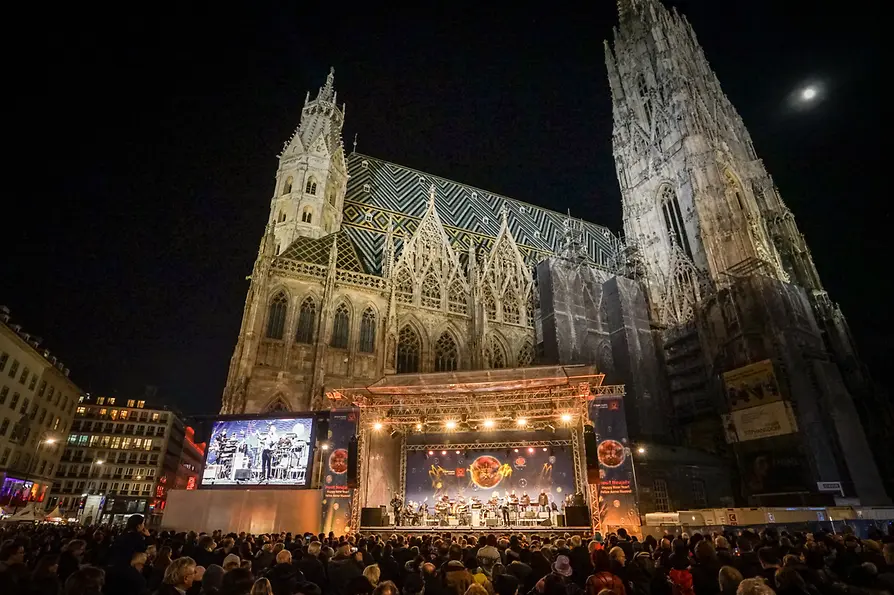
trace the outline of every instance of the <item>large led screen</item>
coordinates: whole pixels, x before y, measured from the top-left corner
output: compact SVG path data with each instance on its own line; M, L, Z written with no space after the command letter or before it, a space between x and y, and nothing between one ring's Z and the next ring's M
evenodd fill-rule
M214 423L208 446L201 487L286 487L301 488L310 486L313 461L312 455L314 442L312 416L238 419L219 420Z

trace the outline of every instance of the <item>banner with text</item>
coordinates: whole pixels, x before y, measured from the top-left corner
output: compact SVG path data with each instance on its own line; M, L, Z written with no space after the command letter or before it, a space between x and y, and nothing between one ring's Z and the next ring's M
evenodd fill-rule
M612 396L595 397L590 403L589 415L594 424L599 472L599 508L601 524L604 530L621 527L639 531L640 517L636 504L633 477L633 464L628 436L623 398Z
M772 360L763 360L758 362L723 373L723 377L728 404L731 411L763 405L781 400L782 396L775 375Z
M354 409L332 410L329 419L328 450L322 451L321 461L323 478L322 485L322 532L327 533L331 531L338 535L344 535L350 531L351 515L354 490L347 488L348 448L351 437L357 433L358 410Z

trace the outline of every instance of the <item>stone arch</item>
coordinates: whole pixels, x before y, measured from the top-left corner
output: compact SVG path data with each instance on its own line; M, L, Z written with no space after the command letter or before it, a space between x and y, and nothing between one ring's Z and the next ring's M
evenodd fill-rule
M516 357L516 363L517 367L526 367L534 364L535 350L533 343L530 339L526 339L523 343Z
M433 342L432 357L432 369L436 372L442 372L455 371L462 368L461 356L461 352L456 334L449 329L445 329Z
M278 393L261 408L261 413L284 412L289 412L292 410L285 397L282 393Z
M316 195L317 191L317 182L313 175L309 175L306 182L305 189L305 194Z
M728 166L722 166L722 170L723 182L726 189L726 193L731 206L741 212L748 212L747 201L743 185L738 175Z
M363 306L359 317L358 326L358 351L362 353L375 353L380 323L380 319L378 310L373 303L369 302Z
M347 296L342 296L337 299L333 311L331 325L330 346L332 347L344 349L348 348L352 334L354 315L352 304Z
M281 194L285 195L291 193L293 184L293 176L288 176L284 182Z
M265 338L277 340L282 340L286 329L289 309L290 297L288 290L284 287L277 287L270 293L267 303L264 332Z
M422 371L422 363L425 352L423 334L420 330L417 325L408 320L401 324L399 327L397 339L395 369L397 373L418 373Z
M684 218L679 202L679 197L673 185L666 181L659 185L657 192L657 200L669 245L680 246L685 254L692 260L692 253Z
M501 369L510 367L509 356L510 352L506 340L497 332L493 330L486 338L484 342L484 362L487 369Z
M295 343L312 344L318 331L317 327L317 316L320 306L320 300L311 293L307 293L299 302L295 335Z

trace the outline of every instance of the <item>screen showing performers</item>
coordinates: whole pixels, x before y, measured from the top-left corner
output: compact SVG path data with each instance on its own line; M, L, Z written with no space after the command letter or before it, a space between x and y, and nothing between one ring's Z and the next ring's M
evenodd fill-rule
M313 417L292 417L286 418L223 420L215 422L208 445L202 483L202 487L251 486L275 486L306 487L310 484L312 461L313 437Z
M561 510L566 496L575 493L575 478L572 452L560 448L522 447L504 450L419 450L407 452L406 479L404 501L411 504L414 509L423 507L431 524L484 525L490 517L497 525L516 524L548 517L554 503Z

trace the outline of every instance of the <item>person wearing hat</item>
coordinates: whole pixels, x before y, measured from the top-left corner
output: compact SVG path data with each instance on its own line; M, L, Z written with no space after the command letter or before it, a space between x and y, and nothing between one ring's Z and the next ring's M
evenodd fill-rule
M573 595L582 594L583 590L570 580L573 573L569 557L564 555L558 555L552 565L552 572L539 580L534 587L534 591L546 595L550 595L554 592L561 586L567 595Z

